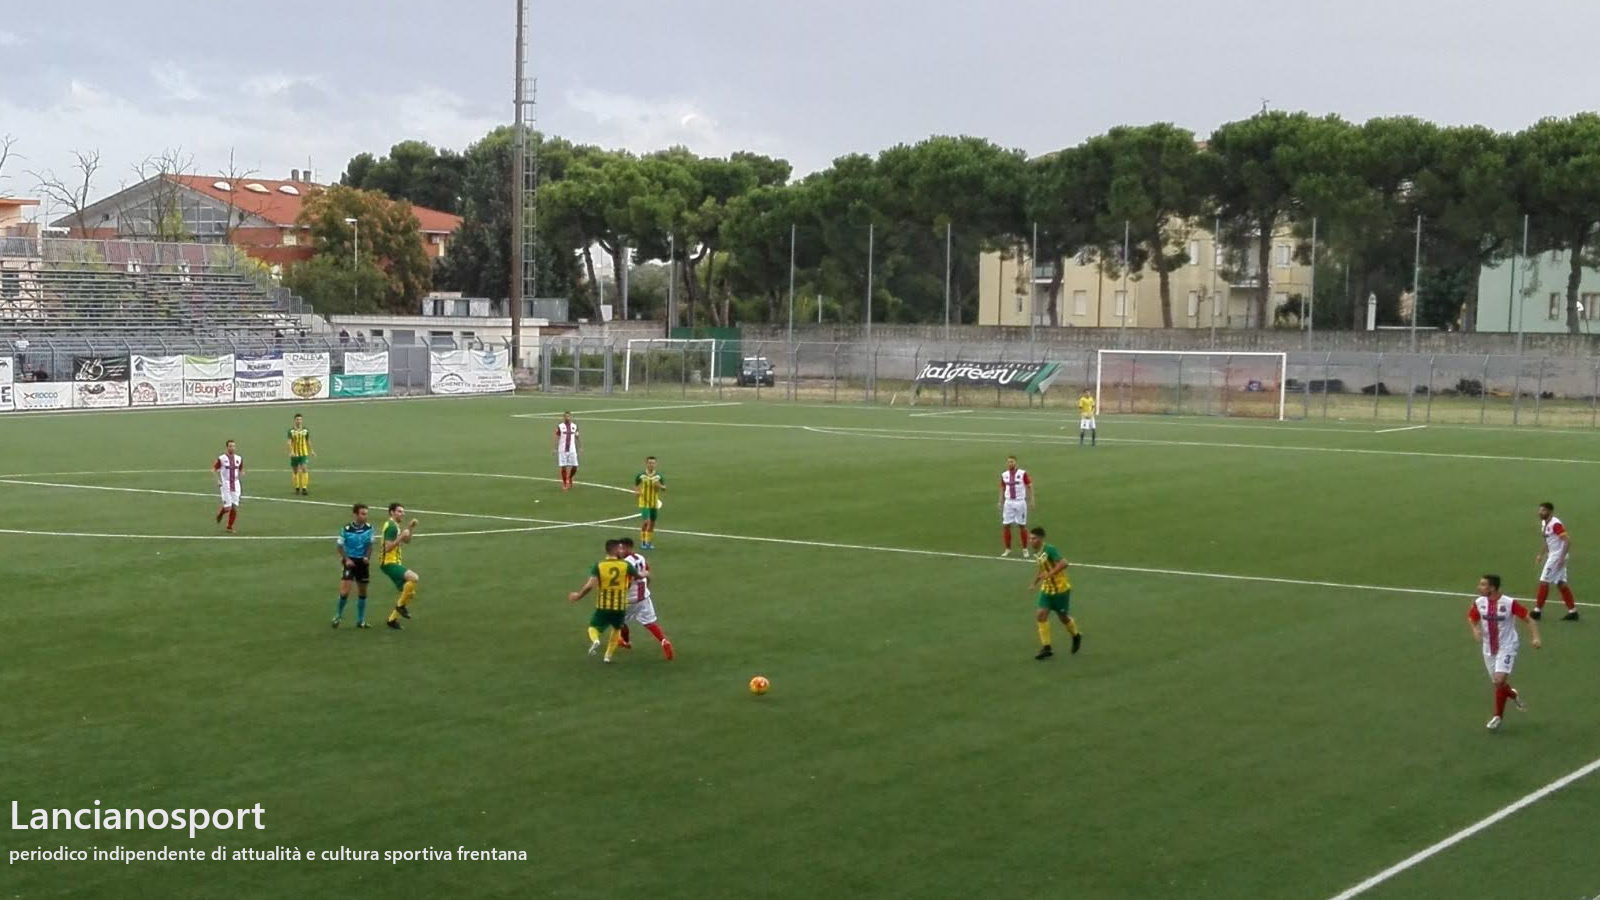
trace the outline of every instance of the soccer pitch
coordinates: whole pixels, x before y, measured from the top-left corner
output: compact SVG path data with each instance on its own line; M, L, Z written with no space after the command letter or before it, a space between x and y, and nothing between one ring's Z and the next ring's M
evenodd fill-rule
M1531 705L1489 734L1490 688L1464 616L1479 573L1501 572L1511 596L1533 595L1537 502L1552 499L1574 535L1571 577L1579 602L1600 603L1600 436L1590 432L1102 417L1099 447L1077 446L1075 413L680 402L534 395L304 406L315 447L310 497L293 495L285 455L288 406L0 418L6 602L2 605L5 799L29 808L264 808L265 831L8 831L5 850L198 847L526 852L524 861L15 862L4 871L4 897L844 897L1331 898L1600 758L1598 607L1576 624L1545 615L1543 651L1524 646L1513 680ZM1589 897L1600 894L1592 837L1600 774L1579 779L1373 885L1368 898ZM668 489L651 562L657 608L678 655L668 663L642 629L614 666L586 656L590 600L568 604L609 537L636 533L630 484L647 453L658 457ZM332 628L338 573L333 538L354 503L403 502L423 524L404 561L422 577L413 617L399 634L381 625L396 591L375 576L370 631ZM996 483L1008 453L1033 472L1039 499L1032 519L1068 557L1083 651L1035 662L1033 565L1000 558ZM219 535L210 461L234 437L247 464L239 536ZM581 484L561 493L550 448L555 420L570 406L583 433ZM756 673L772 679L771 693L755 698L745 686Z

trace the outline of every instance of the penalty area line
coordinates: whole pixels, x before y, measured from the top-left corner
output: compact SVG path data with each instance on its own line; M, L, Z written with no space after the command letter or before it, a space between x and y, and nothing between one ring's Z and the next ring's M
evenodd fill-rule
M329 541L328 535L246 535L234 534L188 535L85 532L0 528L0 533L20 536L106 539L234 542L239 541ZM419 533L414 537L433 539L451 537L520 534L567 529L605 526L633 520L635 516L621 516L602 520L510 528Z
M1412 868L1432 857L1477 834L1533 804L1600 770L1600 758L1530 793L1473 824L1420 851L1350 888L1334 896L1329 900L1350 900Z
M1424 429L1428 428L1426 424L1412 426L1396 427L1376 430L1372 433L1379 434L1383 434L1403 432Z

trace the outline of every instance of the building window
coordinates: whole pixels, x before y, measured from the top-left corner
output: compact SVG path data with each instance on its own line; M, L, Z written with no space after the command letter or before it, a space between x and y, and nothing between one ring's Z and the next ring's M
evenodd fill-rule
M1190 265L1199 266L1201 261L1200 240L1191 240L1188 244L1188 249L1187 254Z
M294 230L285 228L282 232L281 246L298 246L298 235Z
M1075 290L1073 293L1073 315L1078 316L1083 316L1087 315L1087 290Z
M1221 291L1213 291L1211 298L1211 317L1214 322L1221 314Z
M436 330L429 332L429 339L430 345L440 347L451 347L454 342L454 336L452 331L440 331Z
M464 317L470 316L470 300L461 299L454 301L455 316Z
M1188 291L1188 317L1192 319L1198 317L1200 296L1198 291Z
M460 338L462 342L471 342L476 340L475 331L470 331L464 330L460 332Z
M1549 320L1556 321L1563 318L1564 308L1564 295L1556 292L1549 293L1549 303L1547 316Z
M1220 240L1214 240L1213 246L1214 266L1219 269L1225 266L1225 249Z
M1275 245L1276 259L1276 265L1280 268L1288 268L1291 264L1291 249L1290 245L1282 243Z
M1123 318L1127 316L1127 292L1123 290L1117 290L1114 296L1114 314L1116 317Z
M374 328L370 330L371 337L374 339L380 339L384 337L384 330L379 328Z
M1600 317L1596 311L1596 307L1600 305L1600 293L1583 293L1580 298L1581 308L1580 317L1590 320L1595 320Z
M1024 294L1019 293L1015 296L1016 306L1016 313L1021 314L1024 310Z
M431 315L441 317L445 315L445 299L434 299L432 302L432 310Z
M1281 309L1287 305L1289 300L1289 295L1285 292L1278 292L1273 294L1273 310Z

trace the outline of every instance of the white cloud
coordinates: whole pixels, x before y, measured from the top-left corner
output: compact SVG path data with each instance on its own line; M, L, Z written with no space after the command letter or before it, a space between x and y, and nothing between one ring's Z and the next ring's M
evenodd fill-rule
M25 42L20 36L12 32L0 29L0 47L15 47L22 46Z
M200 100L204 95L195 84L189 72L175 62L165 61L152 66L150 72L152 79L167 98L183 102L194 102Z
M563 99L572 117L581 120L554 131L576 140L589 141L642 153L682 145L705 155L725 155L740 150L762 150L773 143L764 136L746 133L725 126L697 101L684 99L653 100L624 94L586 88L568 92Z

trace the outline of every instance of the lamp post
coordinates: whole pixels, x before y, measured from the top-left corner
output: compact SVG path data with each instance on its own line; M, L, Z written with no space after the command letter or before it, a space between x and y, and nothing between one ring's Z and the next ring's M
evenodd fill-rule
M353 256L353 299L355 308L359 308L359 219L354 217L345 217L344 222L354 228Z

